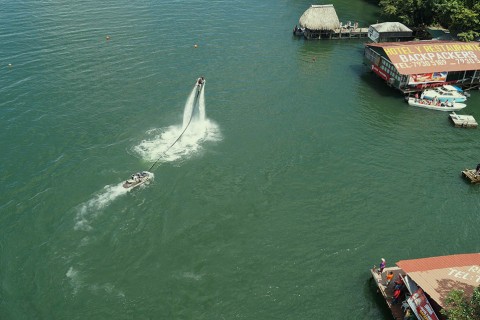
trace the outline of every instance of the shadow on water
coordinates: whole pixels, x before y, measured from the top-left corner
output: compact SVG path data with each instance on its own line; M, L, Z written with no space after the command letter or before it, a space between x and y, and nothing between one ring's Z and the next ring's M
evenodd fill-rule
M371 308L378 311L382 315L384 319L388 319L392 318L392 314L387 305L381 293L377 291L377 288L374 282L372 277L368 277L368 279L364 282L363 291L365 299L371 302L370 305Z
M365 83L368 87L373 88L376 92L378 94L385 97L402 97L401 92L394 88L387 85L385 81L380 78L372 71L366 66L362 64L364 71L360 76L360 80Z

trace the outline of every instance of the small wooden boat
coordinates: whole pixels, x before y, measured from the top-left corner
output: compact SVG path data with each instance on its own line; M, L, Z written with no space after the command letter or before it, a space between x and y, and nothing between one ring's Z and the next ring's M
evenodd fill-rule
M131 178L127 180L123 183L123 187L127 189L129 189L134 188L146 183L152 179L153 178L153 174L147 171L143 171L132 174Z
M457 111L462 109L466 107L466 104L461 103L441 102L435 103L435 101L434 100L422 99L418 99L411 97L410 96L407 100L408 104L412 106L434 110L445 111Z
M480 175L477 175L475 169L466 169L461 172L463 177L469 180L472 184L475 183L480 183Z

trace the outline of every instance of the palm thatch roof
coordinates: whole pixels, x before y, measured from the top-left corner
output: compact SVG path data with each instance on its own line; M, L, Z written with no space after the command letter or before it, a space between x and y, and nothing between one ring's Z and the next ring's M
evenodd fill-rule
M397 22L385 22L383 23L379 23L371 25L371 27L375 29L378 32L411 32L413 31L401 23Z
M328 4L326 5L313 5L303 13L299 20L299 23L302 28L313 30L332 30L340 28L340 23L338 17L334 8L333 4Z

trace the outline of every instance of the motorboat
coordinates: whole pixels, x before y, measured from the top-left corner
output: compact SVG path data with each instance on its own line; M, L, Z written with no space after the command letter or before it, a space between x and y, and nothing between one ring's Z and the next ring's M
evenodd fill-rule
M295 26L293 30L293 35L298 36L303 36L305 31L305 28L300 28L296 26Z
M147 171L142 171L134 174L127 180L123 183L123 187L127 189L135 188L136 187L146 183L152 179L153 179L153 174Z
M461 172L463 177L467 179L473 184L475 184L480 183L480 175L476 174L478 173L478 170L474 169L466 169L462 171Z
M466 104L462 103L453 102L455 103L453 103L449 101L443 102L433 100L425 99L418 99L413 97L409 97L407 100L408 104L412 106L429 109L433 110L446 111L457 111L462 109L466 107Z
M427 89L423 91L421 95L421 99L427 99L432 100L436 98L438 101L443 102L449 101L452 102L459 102L461 103L466 101L467 97L460 91L456 87L449 85L444 85L444 86L431 89Z
M456 91L460 93L466 97L470 97L470 93L467 92L461 89L460 87L452 85L443 85L442 88L447 91L451 92L455 92Z

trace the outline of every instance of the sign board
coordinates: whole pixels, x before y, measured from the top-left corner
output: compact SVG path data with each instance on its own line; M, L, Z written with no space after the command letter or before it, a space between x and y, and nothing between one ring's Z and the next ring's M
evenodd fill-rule
M413 42L372 44L369 46L381 47L400 74L417 74L438 72L453 71L480 70L480 43L474 42L470 43L458 42L448 42L417 41Z
M412 311L414 312L418 319L431 320L439 320L423 291L420 287L415 293L407 299L407 301Z

